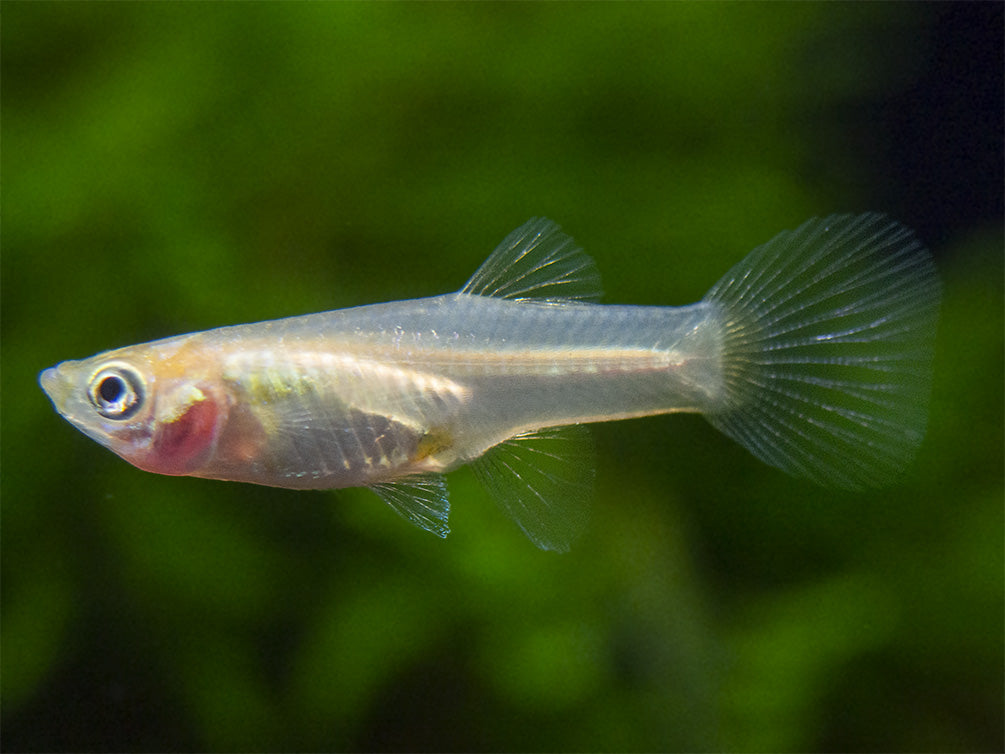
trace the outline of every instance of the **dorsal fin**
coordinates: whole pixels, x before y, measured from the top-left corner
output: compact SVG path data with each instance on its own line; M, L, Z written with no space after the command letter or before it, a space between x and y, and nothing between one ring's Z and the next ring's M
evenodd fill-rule
M483 485L501 507L540 549L567 552L572 541L582 532L589 518L595 473L593 445L589 430L584 425L570 425L565 427L544 429L510 438L491 449L472 464L472 468Z
M551 301L594 301L601 296L600 278L592 259L576 246L572 238L561 232L559 226L546 218L533 218L507 236L459 292L468 294L518 300L531 299Z
M376 493L399 514L416 525L441 537L446 537L448 533L449 502L445 479L442 474L428 473L405 477L393 482L385 482L372 485L371 489Z

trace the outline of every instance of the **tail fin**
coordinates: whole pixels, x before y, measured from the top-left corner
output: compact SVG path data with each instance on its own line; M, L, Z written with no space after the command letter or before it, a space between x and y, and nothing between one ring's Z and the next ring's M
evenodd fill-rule
M865 214L812 219L794 231L784 231L734 266L704 297L723 308L723 373L726 391L720 408L707 415L711 423L768 464L819 483L853 489L886 484L912 459L924 435L931 382L931 364L941 288L931 256L907 228L879 214Z

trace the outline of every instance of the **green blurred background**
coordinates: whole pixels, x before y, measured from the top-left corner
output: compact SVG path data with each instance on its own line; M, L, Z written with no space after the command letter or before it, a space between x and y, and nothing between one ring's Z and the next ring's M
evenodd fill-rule
M2 50L2 717L4 750L801 750L1002 751L1003 736L1002 4L132 4L4 2ZM609 303L684 304L695 300L751 247L815 214L883 210L915 227L935 252L945 283L929 437L899 486L862 495L819 489L764 466L694 416L598 425L598 492L592 526L568 556L541 553L491 504L466 469L451 475L453 535L444 542L405 523L366 490L309 493L144 474L97 446L58 417L35 382L38 371L61 360L190 330L456 290L508 230L542 213L560 222L597 259Z

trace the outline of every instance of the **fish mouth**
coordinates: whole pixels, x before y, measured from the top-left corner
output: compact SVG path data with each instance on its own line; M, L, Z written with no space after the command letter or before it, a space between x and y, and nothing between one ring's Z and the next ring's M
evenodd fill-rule
M38 380L41 387L56 409L62 416L69 418L67 413L73 388L73 381L70 374L64 368L64 363L56 366L46 369L39 374Z
M59 378L57 367L51 367L40 373L38 380L42 389L58 409L60 406L61 401L57 399L65 391L60 389L66 384Z

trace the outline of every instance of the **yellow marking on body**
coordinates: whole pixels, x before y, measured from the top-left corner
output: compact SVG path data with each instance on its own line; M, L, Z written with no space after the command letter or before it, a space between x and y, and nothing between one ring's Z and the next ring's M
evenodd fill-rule
M303 395L313 390L313 381L310 375L293 370L284 371L277 368L268 368L262 371L253 371L245 373L238 378L241 383L252 399L258 402L265 402L274 398L286 397L292 394Z
M205 400L206 396L201 390L193 385L187 385L171 394L172 401L165 411L158 415L158 421L164 423L172 423L183 417L191 406L198 402Z
M214 377L218 360L214 351L199 333L185 338L174 348L169 350L159 349L151 349L146 355L151 358L157 377L164 380Z
M442 428L435 428L425 433L420 439L417 444L415 453L411 460L414 462L423 460L439 454L448 449L454 444L454 439L448 431Z
M272 350L245 349L228 354L223 366L223 378L242 383L247 391L257 400L265 400L271 397L301 394L316 389L315 381L330 375L351 375L368 380L403 383L419 390L433 392L462 401L469 397L469 390L454 380L406 365L384 362L348 353L333 353L329 351L306 350L284 351L280 362Z

